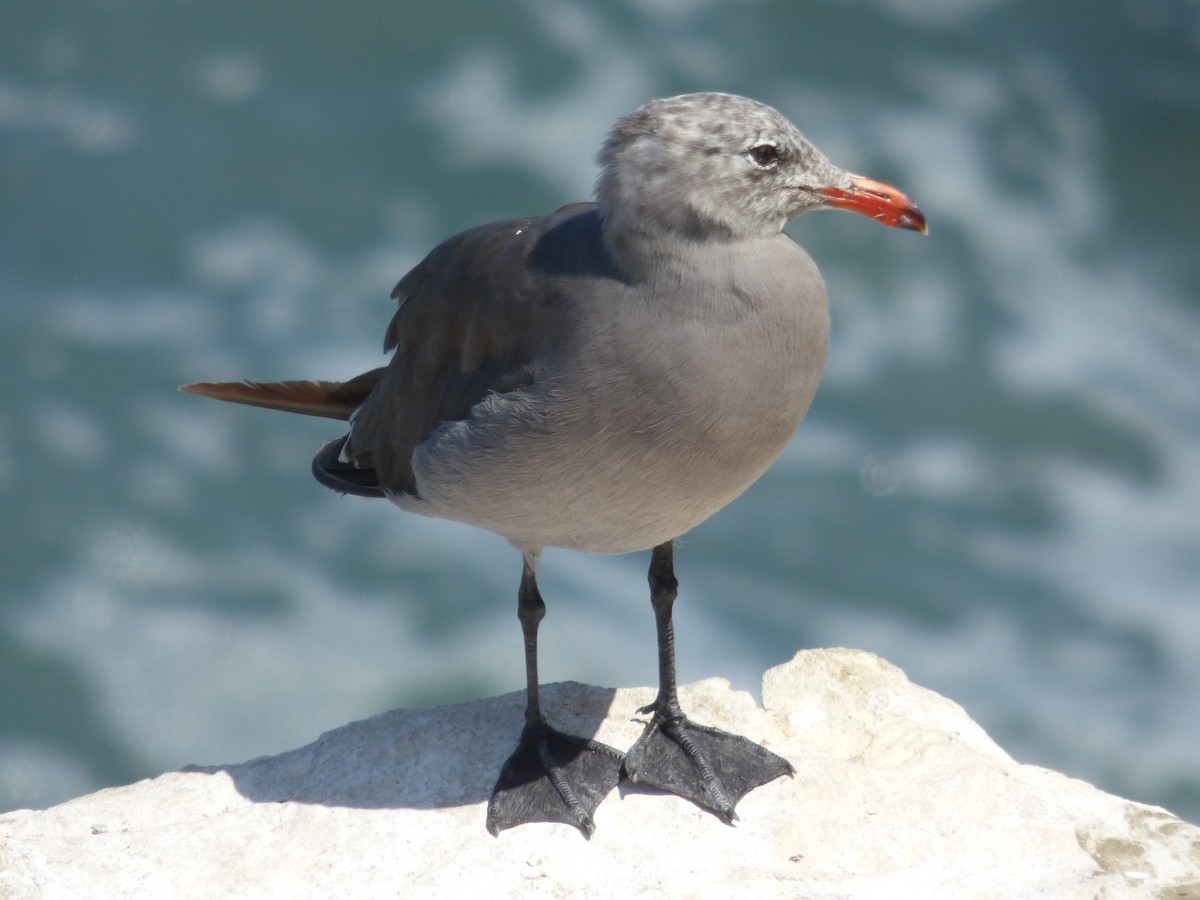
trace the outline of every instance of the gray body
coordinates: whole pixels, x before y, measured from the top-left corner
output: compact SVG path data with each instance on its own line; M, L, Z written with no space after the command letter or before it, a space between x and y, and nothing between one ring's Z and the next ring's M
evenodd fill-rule
M641 278L623 273L604 243L599 210L587 207L528 222L488 226L498 269L511 272L520 290L502 292L510 303L532 302L540 308L531 326L546 333L526 362L530 382L510 391L487 393L464 419L443 423L415 447L412 459L415 492L391 491L390 497L404 510L471 523L506 536L523 552L550 545L602 554L647 549L686 532L742 493L781 452L810 405L825 360L829 323L824 285L810 257L784 234L708 247L685 246ZM556 241L570 240L571 272L556 271ZM369 408L352 419L351 448L361 447L358 426L370 413Z

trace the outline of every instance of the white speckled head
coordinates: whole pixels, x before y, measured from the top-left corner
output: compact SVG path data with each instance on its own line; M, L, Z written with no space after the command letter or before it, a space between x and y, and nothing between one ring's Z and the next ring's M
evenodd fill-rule
M696 93L653 101L621 119L610 132L600 152L596 196L606 215L606 228L653 233L700 241L745 239L779 233L786 221L811 209L827 206L826 198L813 189L850 188L850 175L832 164L782 115L769 106L747 98L723 93Z

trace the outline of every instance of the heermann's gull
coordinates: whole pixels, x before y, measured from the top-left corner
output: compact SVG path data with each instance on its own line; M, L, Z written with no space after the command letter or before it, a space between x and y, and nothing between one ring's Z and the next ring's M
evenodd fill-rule
M618 121L602 146L595 203L567 205L551 215L483 225L446 240L401 280L391 296L401 302L385 334L391 363L346 382L190 384L182 390L226 400L349 421L349 433L323 447L312 464L318 481L343 493L390 499L404 510L473 524L506 536L524 556L517 610L524 637L528 700L524 730L495 787L486 819L490 832L534 821L565 822L592 833L592 812L624 772L633 780L680 795L730 821L742 795L792 769L787 761L745 738L690 721L681 710L676 693L672 607L678 588L673 572L673 541L738 496L765 471L789 440L813 399L826 355L829 322L825 288L812 259L781 230L790 218L829 206L863 213L889 226L925 232L925 217L900 191L834 167L781 114L753 99L703 92L653 102ZM544 607L536 581L537 558L546 545L604 554L653 549L648 576L658 633L659 691L644 733L627 753L550 728L539 707L536 644Z

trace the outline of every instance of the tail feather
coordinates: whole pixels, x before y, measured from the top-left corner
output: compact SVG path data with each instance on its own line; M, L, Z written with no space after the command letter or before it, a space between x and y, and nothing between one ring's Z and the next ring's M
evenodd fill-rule
M181 386L181 391L220 400L308 415L347 420L372 391L384 371L381 367L345 382L307 381L291 381L264 383L251 381L220 383L194 383Z

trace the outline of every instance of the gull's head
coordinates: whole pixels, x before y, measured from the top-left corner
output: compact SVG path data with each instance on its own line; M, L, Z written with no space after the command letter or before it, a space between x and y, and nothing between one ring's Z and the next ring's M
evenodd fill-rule
M685 240L738 240L776 235L788 220L816 208L844 208L866 214L889 226L925 231L925 219L916 206L895 188L846 172L829 162L786 118L769 106L744 97L719 93L695 93L654 101L623 117L611 130L599 154L600 173L595 193L609 229L630 230L647 235L662 234Z

